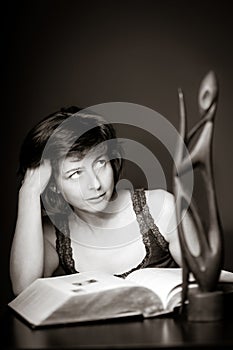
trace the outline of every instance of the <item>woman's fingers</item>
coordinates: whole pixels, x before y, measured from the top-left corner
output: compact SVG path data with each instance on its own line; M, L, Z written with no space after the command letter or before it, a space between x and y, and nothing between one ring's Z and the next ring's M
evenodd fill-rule
M25 176L22 182L23 186L31 189L36 191L40 194L43 192L47 185L51 176L52 170L51 164L49 160L43 160L39 166L35 168L28 168L25 174Z

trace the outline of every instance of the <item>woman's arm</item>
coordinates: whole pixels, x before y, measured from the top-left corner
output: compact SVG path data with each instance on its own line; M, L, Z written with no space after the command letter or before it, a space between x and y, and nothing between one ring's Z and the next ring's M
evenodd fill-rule
M46 161L37 168L27 170L22 186L19 192L18 203L18 212L14 236L11 249L10 260L10 274L12 283L13 291L17 296L20 292L37 278L44 276L44 243L41 212L40 195L44 190L48 182L51 175L51 167L50 162Z

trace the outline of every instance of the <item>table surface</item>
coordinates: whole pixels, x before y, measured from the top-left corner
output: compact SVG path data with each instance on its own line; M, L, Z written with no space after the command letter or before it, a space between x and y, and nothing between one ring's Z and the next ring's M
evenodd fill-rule
M54 327L33 330L16 316L9 308L5 308L1 318L1 346L5 349L111 349L164 349L191 349L195 348L202 349L233 349L233 317L229 314L222 321L212 322L189 322L184 318L172 316L141 320L142 319L132 319L110 322L109 321L93 324L84 324Z

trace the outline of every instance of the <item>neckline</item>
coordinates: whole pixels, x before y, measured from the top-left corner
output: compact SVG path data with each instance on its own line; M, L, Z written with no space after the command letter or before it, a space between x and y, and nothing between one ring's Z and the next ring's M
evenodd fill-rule
M145 213L144 212L145 208L148 208L146 201L145 191L142 187L141 189L137 189L130 191L131 199L133 205L133 209L135 213L139 226L140 232L140 238L142 238L142 242L144 245L146 253L144 257L141 262L137 266L132 268L128 271L121 274L114 274L115 276L125 278L127 275L136 270L142 268L146 265L149 260L151 256L151 252L150 239L149 234L150 228L145 217ZM75 269L75 262L73 258L73 250L71 244L71 239L70 235L66 236L62 234L63 237L63 242L65 242L64 240L68 240L68 245L60 242L57 246L57 249L61 251L62 257L61 255L61 260L63 261L62 265L64 265L65 270L69 271L68 273L76 273L80 272ZM70 271L69 264L67 266L67 262L72 260L74 264L74 271ZM56 232L58 236L60 236L60 232L56 227ZM143 223L147 229L143 229Z
M106 246L102 246L92 245L84 243L82 243L75 239L70 237L70 240L76 243L81 246L92 249L101 250L111 250L121 248L129 245L136 242L137 241L143 238L142 237L141 233L140 235L133 239L125 243L123 243L116 245L110 246L112 247ZM142 241L143 243L143 240Z

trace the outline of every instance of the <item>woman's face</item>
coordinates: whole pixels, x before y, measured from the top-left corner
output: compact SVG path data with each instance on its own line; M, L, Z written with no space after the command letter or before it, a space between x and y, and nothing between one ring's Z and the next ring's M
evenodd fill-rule
M82 211L92 213L104 211L112 197L114 186L114 179L113 170L107 154L107 150L106 147L97 146L90 150L81 160L75 157L68 157L61 161L60 160L58 175L56 178L58 188L65 199L74 209L77 212Z

